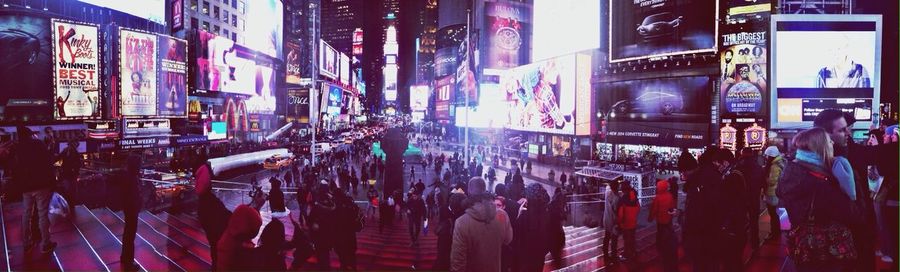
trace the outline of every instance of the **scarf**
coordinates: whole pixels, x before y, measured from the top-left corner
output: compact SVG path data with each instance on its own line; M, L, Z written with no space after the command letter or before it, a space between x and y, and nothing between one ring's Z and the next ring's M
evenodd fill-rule
M814 152L800 149L799 148L796 152L795 158L796 160L812 164L824 168L825 164L823 158L818 154Z

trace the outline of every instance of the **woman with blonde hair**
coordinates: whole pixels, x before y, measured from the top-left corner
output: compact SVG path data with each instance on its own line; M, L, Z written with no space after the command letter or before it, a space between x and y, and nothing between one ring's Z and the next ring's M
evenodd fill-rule
M853 225L861 223L862 220L855 204L841 188L830 170L834 159L833 150L833 143L823 128L813 128L798 133L793 140L793 144L796 149L795 159L786 164L779 182L776 193L781 203L786 209L792 225L788 238L788 250L799 271L841 271L851 265L857 256L850 229Z

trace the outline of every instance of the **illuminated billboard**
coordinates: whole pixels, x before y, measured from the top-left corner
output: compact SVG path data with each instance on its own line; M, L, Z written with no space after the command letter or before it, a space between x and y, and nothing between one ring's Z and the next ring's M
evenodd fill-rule
M719 88L720 94L721 116L727 118L765 116L765 101L768 91L767 35L767 31L737 28L733 30L730 29L722 32L731 32L722 34L721 39L722 49L719 54L720 58L721 82Z
M0 92L0 121L14 121L18 120L45 121L52 118L52 109L50 102L53 95L53 76L57 59L51 52L51 48L57 45L52 42L50 19L46 18L18 15L0 15L0 48L4 48L4 53L0 55L0 80L4 86Z
M301 123L309 123L310 111L310 89L287 89L287 107L286 114L288 117L295 118Z
M301 46L297 43L289 40L286 44L287 53L285 59L286 71L286 75L285 82L291 84L300 84L302 76L301 71L301 60L300 62Z
M350 58L345 54L341 53L339 54L340 66L339 71L340 81L342 84L346 85L350 84Z
M54 104L55 112L53 116L57 119L93 119L100 118L101 99L99 93L100 54L98 44L98 28L92 25L56 20L52 20L52 31L53 35L52 58L54 58L53 72L55 85L54 92L55 99Z
M429 86L425 85L417 85L413 86L410 86L410 108L414 111L425 111L428 107L428 103L430 92Z
M329 84L325 84L326 88L325 90L327 95L326 102L326 108L325 112L330 115L336 116L340 114L341 109L343 101L343 90L338 86Z
M319 74L327 77L335 80L338 76L339 63L339 55L337 51L326 42L324 40L320 40L319 47Z
M573 135L576 133L575 126L576 122L576 97L582 93L590 93L590 69L579 69L579 67L589 67L590 59L580 58L575 54L570 54L511 69L504 71L500 78L500 91L505 94L508 104L506 128L516 130ZM585 61L589 62L587 66L577 64ZM577 110L590 111L590 108Z
M455 81L455 75L451 75L439 78L435 81L435 104L436 102L435 110L436 118L439 120L449 120L450 116L450 101L453 96L453 92Z
M598 109L607 121L607 137L611 143L688 147L702 147L707 143L710 118L710 95L712 84L710 78L704 77L681 77L612 82L601 88Z
M532 60L537 61L581 51L600 47L600 0L534 0ZM625 1L617 1L622 4Z
M665 56L716 51L718 10L718 0L645 0L623 1L610 0L609 37L609 51L610 63Z
M254 0L252 1L247 1L245 17L246 29L250 31L244 31L245 39L245 46L250 49L254 50L274 58L282 58L283 18L283 5L281 0Z
M251 113L259 113L270 114L274 112L276 105L276 99L274 92L276 85L275 74L268 59L262 56L257 56L255 51L236 44L231 40L223 37L219 37L204 31L199 31L199 39L196 63L195 83L196 89L209 92L222 92L250 96L246 101L248 109Z
M186 64L187 54L187 44L185 40L160 35L158 38L159 76L157 92L157 115L161 116L182 117L187 116L187 68Z
M455 117L456 125L460 127L481 128L504 128L508 120L507 110L510 103L507 101L505 92L501 92L498 84L480 84L480 93L478 106L474 107L465 107L457 108Z
M529 60L529 53L531 46L531 8L529 4L514 2L485 2L484 12L485 16L484 27L488 39L483 53L485 57L484 68L495 69L505 69L527 64Z
M78 1L115 10L151 21L160 24L165 25L166 0L149 0L133 1L111 0L78 0Z
M124 29L120 29L119 37L120 81L120 113L124 116L156 116L157 104L157 42L156 35Z
M859 128L868 128L872 122L873 113L877 113L880 99L880 68L882 19L880 15L773 15L771 24L772 38L772 94L770 100L770 108L773 128L808 127L819 112L825 109L838 109L853 115L859 122L854 125Z

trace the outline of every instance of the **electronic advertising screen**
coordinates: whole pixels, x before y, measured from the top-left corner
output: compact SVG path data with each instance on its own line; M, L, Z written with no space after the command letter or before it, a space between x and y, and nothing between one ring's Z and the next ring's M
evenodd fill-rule
M274 113L277 101L274 92L276 85L275 75L272 64L263 57L257 58L256 52L245 47L236 44L231 40L223 37L219 37L204 31L199 31L199 39L196 63L195 84L197 89L212 92L219 92L243 95L249 97L246 101L249 112L254 113L270 114Z
M473 56L467 42L468 39L464 39L459 46L457 59L459 60L459 65L456 70L456 92L455 105L467 105L466 101L470 105L477 103L478 95L476 85L477 84L473 70L473 66L471 62Z
M600 0L534 0L533 43L531 60L537 61L585 50L600 48L600 19L601 15ZM615 1L620 4L627 1Z
M251 31L244 31L246 47L274 58L282 59L283 17L283 5L281 0L255 0L246 2L246 29Z
M532 8L529 4L516 2L485 2L484 12L485 16L484 27L487 38L483 53L485 57L483 67L489 69L505 69L515 67L529 63L529 50L531 46L531 16Z
M166 0L147 0L133 1L111 0L77 0L79 1L101 7L105 7L111 9L135 16L160 24L165 25L166 23L165 16Z
M53 76L57 57L51 53L53 47L57 46L51 37L52 30L49 18L19 15L0 15L0 48L4 48L0 58L0 82L4 83L0 91L0 122L25 120L36 121L46 121L52 118L52 108L50 102L53 95Z
M576 103L576 98L581 92L590 93L590 69L578 69L579 59L575 53L566 56L558 57L507 70L500 76L500 91L505 94L508 104L506 128L515 130L575 135ZM588 84L578 84L587 80Z
M185 117L187 114L187 68L186 64L187 54L187 42L183 40L167 36L158 35L159 63L159 77L157 91L157 115L161 116L178 117Z
M414 111L425 111L428 107L428 103L430 92L429 86L425 85L416 85L410 87L410 108Z
M301 62L300 58L301 50L301 45L295 42L288 41L286 44L287 53L285 59L286 71L286 75L285 82L289 84L300 84L302 76L301 71Z
M98 44L98 26L53 19L51 30L53 34L52 56L54 60L53 71L55 85L54 94L55 118L61 120L84 119L95 119L100 118L101 99L99 86L100 60L100 54ZM150 62L156 62L154 57Z
M640 0L626 1L610 0L609 49L610 63L674 55L716 51L718 8L718 0Z
M119 36L120 82L120 113L124 116L155 116L157 112L157 47L158 43L156 35L121 28Z
M734 29L734 31L725 30L721 37L722 49L719 53L721 76L721 83L719 87L721 108L720 115L725 118L742 117L760 117L765 116L765 103L768 92L767 31L763 30L741 29Z
M342 106L343 100L344 102L343 95L343 90L338 86L334 85L326 84L328 93L326 113L330 115L336 116L340 114Z
M350 83L350 58L346 54L340 53L340 58L339 56L340 64L340 74L339 72L340 78L340 82L345 85L349 85Z
M270 64L261 63L256 66L255 85L255 92L250 97L245 100L248 112L252 114L273 114L276 109L277 100L275 95L276 83L276 74L273 68L266 65L272 65Z
M455 75L449 75L441 78L438 78L435 82L435 104L436 102L435 110L436 118L439 120L450 120L450 102L453 97L455 81Z
M501 91L498 84L490 84L480 83L481 94L479 98L478 106L457 108L455 119L457 127L484 128L504 128L507 123L509 123L507 111L510 103L507 99L506 93Z
M227 138L227 123L223 121L224 122L211 122L207 131L207 140L219 140Z
M326 42L320 39L319 54L319 74L329 78L334 79L338 77L339 69L338 65L339 65L338 61L339 56L337 51Z
M340 114L349 114L354 98L353 94L348 90L343 90L342 99L340 107Z
M709 95L712 91L712 81L705 77L680 77L613 82L600 89L599 110L607 119L607 137L611 143L628 144L639 144L682 147L703 147L706 143L711 118L709 111L711 101Z
M771 0L755 0L751 1L745 0L728 0L727 14L731 17L740 16L748 16L758 14L771 13Z
M772 38L772 83L775 87L770 101L771 105L772 128L781 128L808 127L820 111L827 109L838 109L851 114L859 121L854 125L858 128L868 128L872 120L872 114L878 112L880 93L880 73L881 33L882 19L880 15L773 15L771 24Z

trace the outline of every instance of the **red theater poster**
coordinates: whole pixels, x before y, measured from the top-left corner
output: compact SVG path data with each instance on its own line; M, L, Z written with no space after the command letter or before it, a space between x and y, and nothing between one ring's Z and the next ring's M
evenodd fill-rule
M54 59L53 71L55 87L54 92L54 118L59 119L91 119L100 117L99 72L100 54L98 44L98 30L97 26L54 20L52 24L53 42L53 50L52 55Z

